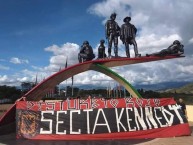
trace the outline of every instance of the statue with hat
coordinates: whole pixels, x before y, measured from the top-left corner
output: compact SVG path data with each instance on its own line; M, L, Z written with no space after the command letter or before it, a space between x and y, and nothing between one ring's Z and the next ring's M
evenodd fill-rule
M105 47L104 42L105 44L105 40L101 39L103 40L100 40L100 44L98 48L98 58L100 59L101 58L105 58L106 56L105 51Z
M114 14L111 14L110 19L109 21L108 19L105 25L106 40L107 38L108 40L108 57L111 57L111 52L113 42L114 44L114 49L115 57L118 57L118 39L120 31L120 28L116 21L115 22L116 17L116 13L112 13Z
M85 61L89 61L95 58L95 53L94 55L93 50L91 46L90 46L88 41L84 41L82 47L81 45L80 53L78 55L78 59L80 63Z
M167 55L173 55L177 56L175 55L179 56L183 54L184 54L184 48L183 50L184 45L181 44L179 40L176 40L172 43L174 44L172 44L166 49L164 49L159 52L150 54L146 54L146 56L158 56L163 57Z
M131 19L131 17L125 17L123 21L124 21L124 23L121 27L120 36L121 41L122 39L123 44L125 44L126 56L130 58L130 56L129 45L133 45L134 47L135 57L137 57L141 56L138 52L137 44L135 39L137 31L137 29L134 25L130 23Z

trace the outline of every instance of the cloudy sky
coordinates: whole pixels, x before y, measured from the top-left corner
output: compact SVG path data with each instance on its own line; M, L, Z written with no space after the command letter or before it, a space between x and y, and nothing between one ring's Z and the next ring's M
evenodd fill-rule
M167 82L176 82L193 81L193 17L193 0L174 0L176 1L165 0L86 0L82 1L78 0L59 0L55 1L51 0L0 0L0 85L8 85L12 86L19 85L24 81L35 81L36 75L38 76L38 81L41 81L65 66L66 60L68 57L68 66L78 63L77 56L83 41L88 40L94 49L96 55L97 49L100 39L105 39L104 26L106 20L108 20L111 13L117 12L117 21L119 25L123 24L123 18L129 16L133 17L131 21L138 29L136 40L138 44L139 53L143 55L147 53L156 52L168 47L174 40L178 39L184 44L185 54L186 57L177 59L126 66L112 68L117 72L128 80L132 85L143 84L153 84ZM100 73L92 71L88 71L75 76L74 81L75 85L89 84L106 86L112 79ZM119 40L119 56L125 56L124 48L123 44ZM134 58L133 46L130 51Z

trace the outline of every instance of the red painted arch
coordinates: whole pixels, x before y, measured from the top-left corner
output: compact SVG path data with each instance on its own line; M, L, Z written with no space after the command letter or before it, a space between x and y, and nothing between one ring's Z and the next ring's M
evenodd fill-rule
M56 85L69 78L77 74L90 70L94 70L95 68L93 64L101 64L107 67L115 67L119 66L135 64L140 63L155 61L169 59L185 57L183 56L170 56L162 57L150 56L152 57L148 57L128 58L122 58L108 59L104 59L89 61L82 63L77 64L69 67L58 72L52 75L40 83L28 92L23 96L19 99L22 100L25 96L27 100L39 101L42 97L46 95L46 94L50 89L55 87ZM15 116L13 115L16 109L16 105L14 104L6 113L5 115L0 118L0 132L3 131L5 131L3 126L13 123L15 120Z
M56 73L41 82L31 90L24 95L23 97L26 97L28 101L29 100L38 101L44 96L45 96L48 91L56 86L56 85L69 78L80 73L90 70L94 70L98 71L94 64L102 64L103 66L110 67L115 67L119 66L128 65L146 62L162 60L167 59L169 59L181 57L182 56L172 56L160 57L150 56L152 57L147 57L129 58L124 58L108 59L104 59L89 61L71 66Z

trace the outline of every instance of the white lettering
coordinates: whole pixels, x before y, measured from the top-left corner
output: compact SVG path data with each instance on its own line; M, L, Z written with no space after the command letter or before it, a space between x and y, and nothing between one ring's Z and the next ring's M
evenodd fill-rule
M110 134L111 132L110 127L109 126L105 115L103 111L103 109L98 109L97 115L94 126L92 134L96 133L95 132L96 126L107 126L107 128ZM103 117L105 121L105 123L97 123L98 121L99 115L101 111L103 116Z
M155 114L155 118L156 118L160 125L160 127L167 127L167 122L165 125L160 122L160 121L162 118L163 117L158 117L157 114L158 111L155 110L159 110L161 114L161 109L162 111L161 107L155 107L154 110Z
M72 120L72 114L76 112L76 113L80 114L80 110L70 110L70 134L80 134L81 133L81 129L78 129L77 133L76 131L73 131ZM77 121L77 120L76 119L76 121Z
M181 124L185 123L184 122L180 114L179 113L178 109L179 109L177 104L175 105L168 105L170 110L174 110L177 116L180 121Z
M147 127L145 123L143 118L143 114L142 107L138 107L140 108L141 115L139 115L139 113L136 107L134 107L135 117L136 125L137 123L138 131L140 129L139 126L138 122L139 122L143 129L143 130L147 130ZM137 122L137 120L138 120L138 121Z
M127 121L128 125L129 131L136 131L136 127L135 127L132 129L129 122L133 120L129 118L129 115L128 110L134 111L133 110L132 108L126 108Z
M149 129L152 129L152 125L154 126L154 128L158 128L158 126L155 121L153 117L152 108L153 107L145 107L145 112L146 118L147 124L148 122ZM150 121L152 124L151 126Z
M121 120L124 109L125 108L122 108L119 116L118 117L118 112L116 107L115 110L116 116L117 128L118 128L118 132L120 132L120 130L119 123L121 125L125 132L126 130L127 132L126 128L125 128L120 120Z
M90 134L90 123L89 120L90 122L89 116L89 112L94 110L92 109L86 109L82 111L88 112L87 113L87 134Z
M162 112L168 124L168 126L171 126L173 122L174 117L175 116L163 107L164 109L163 108ZM167 118L166 114L170 115L170 119Z
M54 113L54 111L41 111L41 121L44 122L49 122L49 130L43 130L43 128L40 128L40 134L52 134L52 119L45 119L44 117L44 113L48 114L48 113L53 115Z
M66 134L66 130L63 131L65 132L59 132L58 130L59 126L58 128L59 124L63 124L65 122L63 121L59 121L59 114L62 113L67 114L67 111L57 111L57 115L56 118L57 116L56 127L56 134Z

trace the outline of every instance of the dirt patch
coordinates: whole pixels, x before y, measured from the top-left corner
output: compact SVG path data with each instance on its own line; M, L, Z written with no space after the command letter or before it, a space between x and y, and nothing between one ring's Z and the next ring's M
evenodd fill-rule
M13 104L0 104L0 117L1 119L1 115L2 117Z

